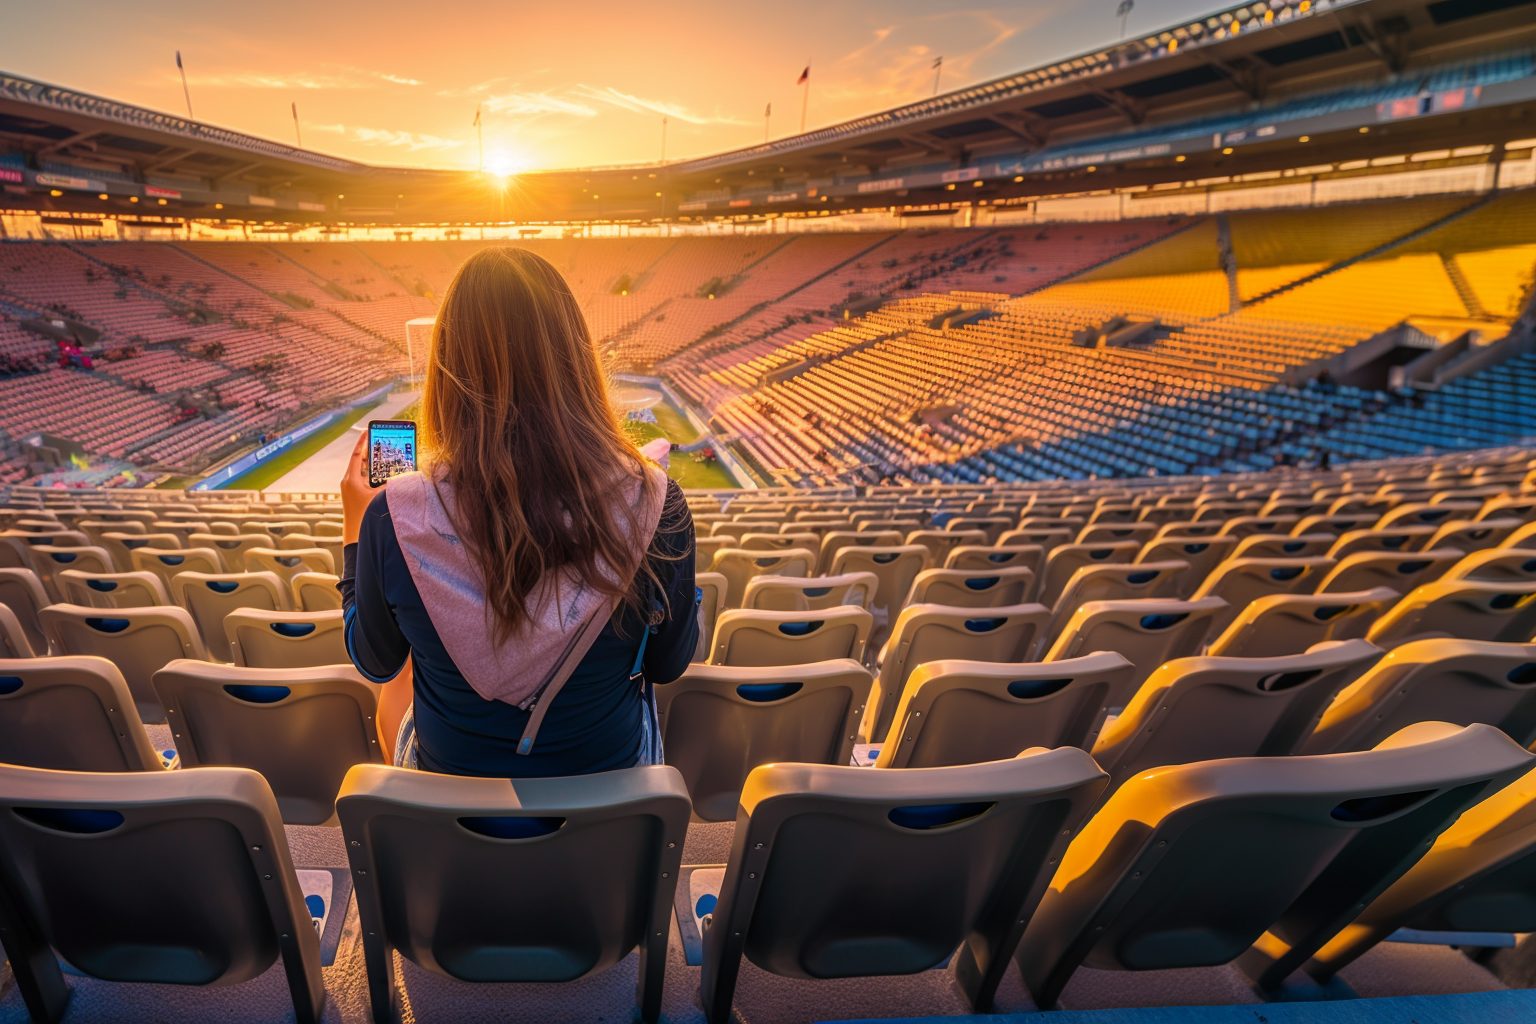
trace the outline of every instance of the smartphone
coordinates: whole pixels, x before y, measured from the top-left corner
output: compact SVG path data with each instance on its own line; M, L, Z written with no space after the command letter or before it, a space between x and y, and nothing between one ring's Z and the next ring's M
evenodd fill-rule
M400 474L413 472L417 467L416 423L408 420L373 420L368 423L368 461L370 486L380 487L391 478Z

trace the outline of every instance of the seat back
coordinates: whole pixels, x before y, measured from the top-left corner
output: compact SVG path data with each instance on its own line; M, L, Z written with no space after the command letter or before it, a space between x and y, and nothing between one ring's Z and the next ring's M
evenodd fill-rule
M1323 594L1275 594L1256 599L1211 643L1207 653L1215 656L1260 658L1298 654L1319 643L1365 636L1379 617L1398 601L1398 592L1386 587L1378 587L1370 590Z
M1178 582L1179 593L1191 593L1202 583L1212 570L1233 552L1238 542L1233 537L1178 534L1163 535L1144 544L1135 558L1136 563L1168 561L1183 561L1188 567Z
M331 574L305 572L297 574L292 578L291 583L294 608L308 612L340 610L342 606L341 595L337 587L340 578Z
M378 1004L394 992L392 951L428 970L467 982L567 982L611 966L641 948L642 1018L652 1020L659 1005L668 927L689 813L688 795L675 768L648 766L584 776L511 780L440 775L378 765L358 765L348 773L337 805L353 874L376 1020L389 1011Z
M1226 607L1220 598L1210 597L1192 601L1157 598L1090 602L1078 607L1043 659L1048 664L1108 650L1123 655L1136 669L1106 696L1108 709L1122 709L1145 679L1164 662L1198 654L1209 633L1215 616Z
M1536 929L1536 773L1529 772L1466 812L1437 838L1428 852L1312 958L1308 972L1326 980L1401 927L1438 931L1526 933Z
M817 569L818 573L824 575L838 573L833 565L840 551L849 547L879 547L902 546L905 533L899 530L861 530L851 527L823 531Z
M913 669L928 662L949 659L997 662L1021 662L1031 660L1050 614L1042 604L1024 604L982 609L949 607L929 604L906 605L896 620L891 636L881 653L880 669L862 735L871 738L883 736L889 731L895 707Z
M1174 660L1155 670L1113 722L1106 726L1093 749L1094 757L1117 784L1139 772L1159 766L1230 757L1281 756L1300 751L1335 694L1358 677L1381 652L1365 640L1355 640L1321 646L1297 655L1268 658L1195 657Z
M54 604L40 611L41 624L53 650L60 654L98 656L113 662L123 674L143 721L164 722L164 713L151 683L153 673L177 658L207 659L207 651L188 612L176 606L120 609L98 609L69 604Z
M1401 553L1422 550L1437 531L1435 526L1421 525L1379 529L1373 528L1349 530L1340 535L1328 553L1329 557L1339 560L1359 551L1383 551Z
M1038 577L1044 565L1045 550L1038 545L1026 544L999 545L990 546L976 545L963 545L950 549L942 568L966 571L980 570L993 571L1008 568L1028 568Z
M835 576L801 577L755 576L746 583L743 608L776 611L816 611L846 605L869 608L879 581L872 573L858 572Z
M1374 751L1318 756L1234 758L1160 768L1129 777L1074 838L1019 947L1017 960L1037 1007L1052 1007L1076 968L1153 970L1225 964L1234 961L1263 988L1275 989L1419 857L1429 841L1474 802L1528 770L1533 757L1491 726L1458 728L1434 722L1403 731Z
M1504 643L1441 638L1410 642L1395 648L1339 695L1325 713L1305 749L1309 754L1368 749L1398 730L1423 721L1438 721L1461 725L1481 723L1499 728L1525 747L1536 743L1536 643Z
M39 653L33 650L31 643L17 615L7 606L0 604L0 658L30 658Z
M1082 750L1062 748L984 764L877 772L844 766L767 765L752 771L743 792L731 857L704 945L702 992L707 1019L727 1021L741 957L774 975L813 979L917 973L939 966L960 950L956 973L974 1006L988 1007L1009 955L1076 823L1087 813L1103 784L1102 772Z
M345 647L343 614L340 609L320 612L298 612L239 609L226 615L225 628L230 640L232 661L236 665L264 668L299 668L350 664L350 658Z
M27 551L32 568L47 591L56 596L61 593L56 577L62 570L73 569L95 573L111 573L120 571L105 548L94 546L64 546L48 544L30 546Z
M1229 558L1215 568L1193 594L1194 598L1219 597L1227 602L1228 607L1216 617L1212 632L1220 633L1251 603L1261 597L1279 593L1312 593L1322 578L1335 564L1331 557L1306 557L1266 559Z
M894 711L891 727L879 747L876 768L925 768L1008 759L1029 748L1075 747L1089 749L1103 722L1112 693L1128 691L1137 668L1119 653L1101 651L1054 663L993 663L959 660L932 661L918 667L910 676Z
M210 652L221 661L231 659L230 639L225 628L225 618L231 612L245 609L271 611L287 610L290 606L289 589L277 574L262 572L207 573L188 572L177 575L172 582L172 595L176 603L187 609L192 616Z
M50 599L37 575L32 569L24 567L0 567L0 605L4 605L14 613L21 630L34 654L42 655L49 651L48 642L40 624L39 611L50 603Z
M741 608L748 581L757 576L811 576L816 559L815 554L807 549L789 549L777 551L752 550L741 548L725 548L716 552L710 570L724 576L726 582L725 603L726 608Z
M978 529L918 529L908 533L904 539L905 545L917 545L927 549L929 556L926 564L934 566L942 566L951 550L964 545L971 546L988 543L988 536L985 531Z
M337 568L330 552L320 548L283 549L254 547L243 551L241 555L244 572L272 572L289 584L296 575L305 572L320 572L334 575Z
M1469 553L1442 576L1442 580L1467 579L1494 582L1511 582L1536 580L1536 540L1532 540L1527 548L1495 548Z
M1325 556L1336 542L1337 536L1329 531L1297 535L1260 533L1243 537L1232 551L1230 557L1243 558L1288 558Z
M944 568L925 569L916 576L907 604L935 604L952 607L988 608L1021 604L1029 600L1034 587L1034 570L1022 568L967 570Z
M707 821L734 821L741 789L749 772L759 765L774 762L847 765L873 681L871 673L856 661L845 659L798 666L747 668L693 664L679 680L655 686L667 763L679 769L690 793L695 816Z
M1524 525L1523 520L1516 518L1489 518L1480 520L1460 519L1444 522L1425 545L1426 551L1441 548L1457 548L1468 551L1497 547L1504 540Z
M1474 580L1442 580L1415 588L1379 617L1367 637L1384 648L1395 647L1412 640L1445 637L1472 640L1523 642L1536 635L1536 580L1504 583L1485 582Z
M169 593L174 576L185 571L212 573L221 572L223 564L220 552L211 548L176 548L147 547L133 549L128 555L132 570L152 572L160 578Z
M220 571L230 573L244 571L244 552L255 549L275 549L275 540L267 533L237 533L227 534L211 532L191 534L188 539L188 545L195 548L210 549L219 552L223 567Z
M181 540L176 534L160 533L111 531L101 533L96 537L97 544L106 550L110 555L116 571L133 571L137 568L132 561L132 552L144 548L159 548L171 550L179 548Z
M172 602L160 577L151 572L95 573L78 570L63 570L55 576L64 602L85 606L101 608L127 608L165 606Z
M871 572L878 580L875 596L869 609L877 624L888 624L900 609L918 573L929 566L930 555L927 548L920 545L875 545L844 547L835 554L830 565L830 574L835 576L853 572Z
M1365 590L1377 587L1388 587L1401 595L1424 583L1438 579L1463 558L1464 552L1451 547L1406 553L1360 551L1345 557L1324 577L1318 587L1318 593L1333 593Z
M1105 601L1181 597L1181 585L1187 575L1188 563L1170 560L1158 562L1098 564L1084 566L1073 575L1056 599L1047 636L1047 641L1056 638L1079 607L1087 603Z
M0 661L0 760L14 764L68 771L112 772L160 770L161 763L135 711L133 698L117 666L100 657L11 657Z
M857 661L862 660L872 621L870 613L862 608L848 606L807 613L728 609L718 618L710 664L742 667L799 665L850 658Z
M167 712L183 766L228 765L252 768L268 779L285 823L309 825L333 824L335 796L347 771L355 764L383 762L375 720L378 690L347 665L312 668L249 668L178 659L155 673L152 682Z
M1048 607L1054 606L1069 582L1080 569L1090 566L1105 564L1128 564L1134 559L1141 546L1136 540L1096 544L1062 544L1051 549L1048 554L1044 572L1036 592L1036 599Z
M284 964L298 1024L318 1024L324 1000L317 935L296 878L275 801L260 775L241 768L207 768L185 771L82 774L0 764L0 890L14 895L0 912L6 931L6 949L23 991L34 993L34 1020L60 1020L68 996L55 954L83 974L114 982L195 985L233 984L258 977L280 958Z
M724 575L713 572L696 572L695 577L699 629L695 652L690 660L695 663L707 661L712 653L714 636L719 617L725 606L726 581Z

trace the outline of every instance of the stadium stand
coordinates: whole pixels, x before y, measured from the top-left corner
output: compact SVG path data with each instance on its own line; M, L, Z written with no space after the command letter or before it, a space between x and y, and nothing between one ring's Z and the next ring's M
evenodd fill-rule
M783 535L811 550L722 547L711 560L775 570L788 550L803 576L720 576L734 609L700 608L713 633L696 666L661 693L668 766L533 784L441 779L381 766L375 695L330 645L337 611L294 612L295 595L273 571L174 573L179 550L144 546L159 524L306 541L340 516L335 496L13 486L0 514L17 540L0 600L12 614L13 656L0 663L0 741L15 766L1 766L0 884L41 878L11 921L52 936L52 949L8 944L15 984L0 990L0 1021L58 1010L130 1019L167 997L181 1014L269 1020L291 998L299 1019L417 1019L493 1005L514 1021L626 1015L681 1021L808 1021L851 1016L1204 1002L1241 1007L1306 988L1334 999L1499 991L1519 981L1485 952L1536 926L1527 901L1479 902L1463 892L1510 893L1528 873L1536 644L1536 537L1536 451L1506 448L1224 476L689 493L701 532L738 541ZM986 571L935 577L940 565L995 552L1017 565L1003 594L1036 604L926 603ZM824 576L866 534L907 541L913 573ZM44 587L137 576L167 605L78 607ZM118 556L156 571L94 575L53 566L68 544L25 544L26 538L127 543ZM1232 640L1278 601L1298 623L1261 631L1263 651L1233 653ZM1095 631L1092 652L1046 641L1054 619L1069 635L1114 611L1123 627ZM864 643L881 587L899 586L884 645ZM184 927L230 955L222 967L182 960ZM254 862L211 837L232 826L256 848L264 885L239 880ZM1231 538L1209 562L1169 562L1167 537L1186 545ZM81 892L118 924L110 935L81 925L72 908ZM449 903L426 903L406 876L440 878ZM1175 645L1148 638L1187 619L1196 626ZM541 880L540 886L487 887L484 873ZM1237 601L1231 626L1209 629L1222 599ZM811 606L820 581L852 604ZM589 903L601 940L573 926ZM341 928L354 892L363 931ZM1158 597L1117 596L1149 577ZM960 639L917 638L927 623ZM306 907L321 930L288 922ZM1449 617L1422 611L1458 601Z

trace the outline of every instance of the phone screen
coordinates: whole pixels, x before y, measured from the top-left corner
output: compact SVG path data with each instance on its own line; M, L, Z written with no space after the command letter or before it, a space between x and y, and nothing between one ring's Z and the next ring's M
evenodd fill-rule
M378 487L394 476L414 471L417 467L416 456L416 424L407 420L375 420L368 423L369 477L371 486Z

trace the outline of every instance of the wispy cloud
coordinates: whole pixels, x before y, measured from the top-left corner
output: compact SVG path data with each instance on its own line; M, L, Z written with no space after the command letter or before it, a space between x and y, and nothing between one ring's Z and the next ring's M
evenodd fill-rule
M583 83L578 85L572 90L574 94L628 112L658 114L685 123L695 125L740 125L748 122L728 115L698 113L680 104L642 97L618 89L612 86L596 86Z
M596 116L598 111L589 104L548 92L525 92L513 91L486 96L481 102L484 109L493 113L514 116L533 116L560 114L587 118Z
M435 135L401 130L337 124L316 124L308 127L314 131L342 136L360 144L385 148L403 149L412 152L443 152L457 149L467 145L465 140L447 138Z
M292 91L355 90L374 88L380 82L405 87L416 87L423 84L420 80L395 73L338 65L329 70L320 72L306 71L280 72L249 70L207 73L192 72L189 77L197 86L212 88L237 88Z

